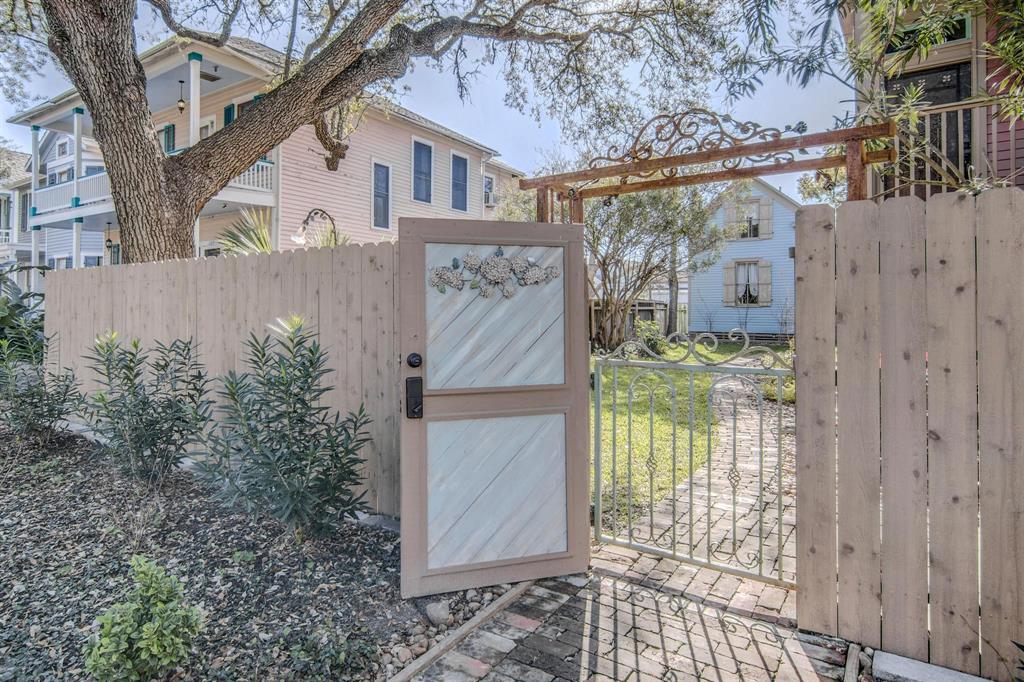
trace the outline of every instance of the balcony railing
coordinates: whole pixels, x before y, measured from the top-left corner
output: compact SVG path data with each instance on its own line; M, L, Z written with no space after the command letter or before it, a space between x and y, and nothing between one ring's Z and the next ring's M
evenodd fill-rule
M68 181L60 184L36 189L34 203L37 215L70 209L74 192L74 181ZM272 192L274 188L273 162L259 161L241 174L230 181L226 187L263 192ZM109 178L107 172L103 172L82 177L79 182L79 205L83 206L109 200L111 194Z
M924 198L930 194L986 185L1014 185L1024 187L1024 125L1000 112L998 101L977 102L973 101L925 108L921 110L916 129L901 130L896 142L897 162L875 176L876 192L889 196L905 196L914 195Z

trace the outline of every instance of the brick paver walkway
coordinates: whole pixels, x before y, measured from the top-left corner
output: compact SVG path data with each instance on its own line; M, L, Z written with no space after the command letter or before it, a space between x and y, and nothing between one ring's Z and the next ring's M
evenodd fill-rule
M518 599L443 656L416 679L421 680L512 682L604 681L691 680L797 680L842 679L847 645L839 640L799 634L794 630L794 594L787 590L666 559L655 559L619 547L595 547L591 573L539 581Z
M775 402L766 400L760 413L751 389L737 381L726 379L714 397L717 443L707 463L696 470L691 477L676 488L675 494L654 504L653 517L640 513L634 515L632 541L672 550L674 532L677 555L695 557L791 581L795 580L795 464L794 407L784 404L780 410ZM781 480L778 467L780 438L782 447ZM625 528L619 528L619 537L625 540L628 536ZM706 447L706 443L694 443L695 451ZM687 457L685 449L680 449L679 458ZM611 530L607 515L605 533ZM734 507L732 482L736 482Z

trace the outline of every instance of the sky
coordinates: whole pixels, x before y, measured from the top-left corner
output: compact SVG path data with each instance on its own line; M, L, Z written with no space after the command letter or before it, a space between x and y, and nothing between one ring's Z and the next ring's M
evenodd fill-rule
M483 69L476 80L469 99L460 101L453 76L419 63L398 84L407 90L398 100L403 106L498 150L503 161L530 174L540 166L546 153L559 146L559 127L555 121L539 121L504 105L505 87L497 66ZM780 77L767 77L763 85L754 95L727 107L719 96L712 104L712 109L767 126L781 127L803 121L811 132L833 128L835 116L841 116L848 107L849 94L843 86L830 79L823 79L806 88L787 83ZM10 138L21 151L30 149L30 134L27 127L9 125L6 120L23 107L0 100L0 137ZM51 97L69 88L67 81L53 69L32 83L28 91L43 97ZM768 176L767 181L797 199L795 174Z

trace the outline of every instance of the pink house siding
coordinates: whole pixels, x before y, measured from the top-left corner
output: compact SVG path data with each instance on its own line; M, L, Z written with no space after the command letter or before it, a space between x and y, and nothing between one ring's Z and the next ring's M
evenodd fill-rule
M483 153L478 149L436 133L415 126L397 116L386 116L375 112L366 116L349 140L350 147L337 172L326 169L319 144L310 125L299 129L280 146L279 249L296 247L291 238L312 208L323 208L333 217L340 231L356 242L378 242L397 238L397 222L400 217L483 218ZM433 144L432 202L428 204L412 200L412 146L413 138ZM391 166L391 227L388 231L372 227L371 215L373 162ZM468 211L451 209L451 158L453 152L468 158Z

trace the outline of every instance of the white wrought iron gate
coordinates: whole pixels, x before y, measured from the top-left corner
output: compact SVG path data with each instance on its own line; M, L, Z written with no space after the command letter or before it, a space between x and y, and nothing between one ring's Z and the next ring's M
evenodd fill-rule
M594 531L596 540L786 586L793 585L795 569L795 532L794 412L784 395L792 389L792 365L787 355L767 346L752 345L747 334L735 329L722 343L712 335L674 336L656 350L639 341L630 341L611 353L595 358L593 399Z

